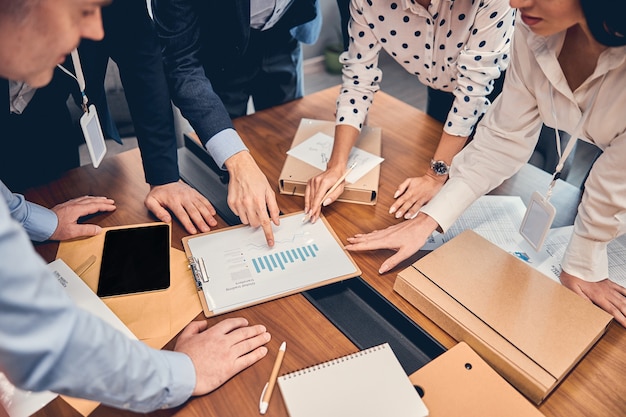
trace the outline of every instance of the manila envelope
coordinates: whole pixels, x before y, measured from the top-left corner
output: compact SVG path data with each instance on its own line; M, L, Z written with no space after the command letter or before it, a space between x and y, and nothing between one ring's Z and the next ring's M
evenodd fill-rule
M191 273L188 268L188 263L184 252L170 247L170 286L167 290L113 297L101 299L115 313L138 338L148 345L156 349L163 347L200 313L202 309ZM104 237L107 230L149 225L149 223L116 227L103 228L100 234L90 238L61 242L56 257L63 259L68 266L76 271L90 256L95 255L96 259L80 276L95 293L97 287L104 243ZM99 404L95 402L63 396L65 400L84 416L88 416Z

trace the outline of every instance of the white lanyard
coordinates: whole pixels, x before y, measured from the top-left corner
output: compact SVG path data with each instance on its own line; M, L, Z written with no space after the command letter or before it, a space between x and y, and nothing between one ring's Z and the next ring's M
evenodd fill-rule
M88 107L88 99L85 91L86 85L79 56L77 49L74 49L71 53L72 59L76 74L76 76L61 65L57 65L60 69L77 81L81 93L82 99L81 106L84 112L79 121L94 168L97 168L104 157L106 153L106 143L95 106L92 104Z
M578 123L572 133L563 153L561 151L561 140L558 126L558 122L554 104L552 83L550 86L550 95L552 115L554 120L557 151L559 158L553 177L546 194L546 200L549 200L556 182L560 178L562 169L567 158L573 149L577 141L583 125L592 109L606 74L605 74L599 82L598 86L595 90L590 103L586 110L583 113Z
M82 108L85 113L89 112L87 107L88 99L85 91L86 89L86 85L84 75L82 69L78 52L76 48L70 53L76 74L75 75L61 65L57 65L58 67L77 81L81 93L82 99Z

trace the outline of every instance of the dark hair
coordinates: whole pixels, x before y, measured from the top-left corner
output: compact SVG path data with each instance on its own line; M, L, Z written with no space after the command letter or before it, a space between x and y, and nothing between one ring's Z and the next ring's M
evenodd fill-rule
M580 0L581 5L588 25L595 39L603 45L611 47L626 45L626 19L624 15L626 4L623 0Z

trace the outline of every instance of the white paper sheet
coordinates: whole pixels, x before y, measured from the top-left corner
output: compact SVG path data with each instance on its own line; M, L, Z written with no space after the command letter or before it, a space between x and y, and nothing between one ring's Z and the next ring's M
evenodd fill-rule
M562 227L551 229L540 251L536 252L521 236L516 242L503 247L507 251L517 257L525 261L536 269L555 281L560 283L559 276L561 272L561 262L570 239L573 232L573 226ZM607 246L607 250L609 262L609 278L614 282L626 288L626 234L612 241Z
M319 132L287 151L288 154L323 171L326 170L327 163L332 153L334 138L324 133ZM385 159L356 147L353 147L350 152L346 168L356 162L356 165L352 171L346 178L346 182L351 184L355 182Z
M471 229L491 242L501 247L517 241L520 236L518 231L525 212L526 207L519 196L502 196L486 195L481 197L468 208L463 213L445 234L435 232L428 240L422 249L432 251L465 230Z
M0 401L10 417L26 417L30 416L53 400L57 395L48 391L38 392L25 391L17 388L12 384L8 380L4 374L0 372Z
M435 232L421 249L428 250L434 250L466 229L471 229L504 250L525 261L538 270L558 283L561 270L561 262L573 231L573 226L568 226L551 229L542 247L539 252L534 250L519 233L519 228L525 212L525 206L520 197L510 196L497 196L485 195L479 199L466 210L445 234ZM609 262L609 278L614 282L626 288L626 234L609 243L607 247Z
M290 291L300 289L319 282L357 272L356 268L323 221L319 220L313 224L309 222L302 223L303 213L281 218L281 225L274 229L275 244L273 248L268 247L261 228L240 227L189 239L187 243L192 254L199 260L203 260L209 281L202 284L209 308L216 314Z

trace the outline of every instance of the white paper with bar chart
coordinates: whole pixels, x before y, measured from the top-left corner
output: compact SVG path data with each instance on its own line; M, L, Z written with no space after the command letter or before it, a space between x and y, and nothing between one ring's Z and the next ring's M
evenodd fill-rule
M360 275L361 272L324 217L313 223L303 220L304 214L301 212L281 217L279 226L274 226L274 247L268 246L262 229L241 225L183 238L183 243L205 312L206 317L223 313Z

